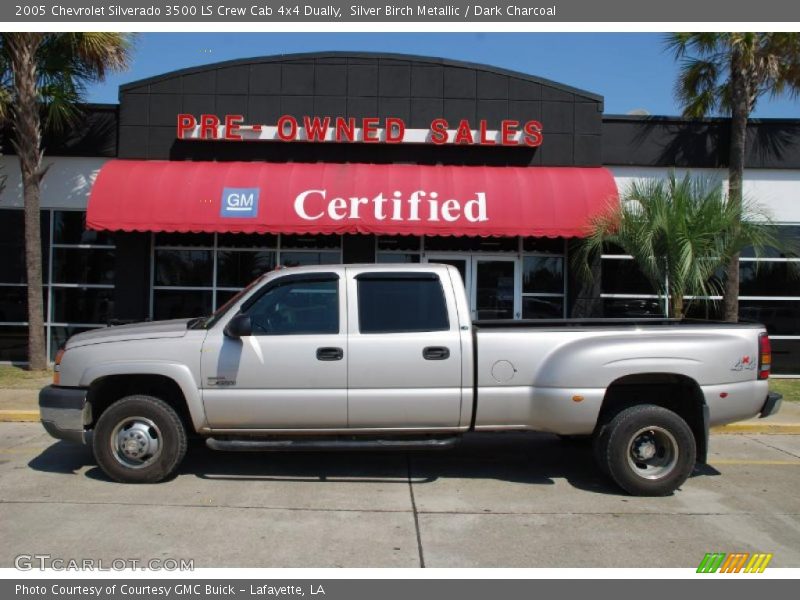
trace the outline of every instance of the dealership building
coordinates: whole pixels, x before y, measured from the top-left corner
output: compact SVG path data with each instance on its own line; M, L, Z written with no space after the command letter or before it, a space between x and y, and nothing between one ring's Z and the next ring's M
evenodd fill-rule
M474 318L663 317L665 307L625 254L604 254L591 281L579 277L569 260L591 217L603 211L632 180L675 172L727 177L728 121L604 114L603 96L537 77L484 65L407 55L327 52L236 60L173 72L121 86L117 105L88 105L81 120L63 133L45 135L45 174L41 197L45 323L50 357L74 333L114 323L208 315L258 275L281 266L350 263L449 263L461 270ZM767 119L749 123L744 193L768 209L784 238L800 242L800 119ZM740 316L765 323L773 339L773 373L800 376L800 280L788 263L799 260L774 251L757 259L746 250L741 261ZM18 162L5 131L1 161L7 184L0 197L0 361L25 361L27 337L22 195ZM714 318L720 309L711 302L695 301L689 315Z

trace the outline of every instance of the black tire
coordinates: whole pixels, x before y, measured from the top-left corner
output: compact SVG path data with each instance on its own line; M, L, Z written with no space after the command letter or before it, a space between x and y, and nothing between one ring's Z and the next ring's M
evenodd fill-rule
M606 471L619 486L630 494L638 496L663 496L671 494L684 483L691 473L696 461L696 443L692 432L687 423L675 413L665 408L653 405L639 405L624 410L618 414L601 430L595 445L599 461Z
M575 445L584 445L590 442L592 438L591 435L567 435L557 434L558 439L565 443Z
M144 395L131 395L123 398L112 404L101 415L94 430L93 441L94 456L102 470L113 480L123 483L154 483L162 481L172 475L184 457L187 447L187 433L182 421L174 409L163 401L155 397Z
M608 450L607 449L609 434L609 429L607 424L600 427L595 433L592 438L592 448L595 461L598 467L603 474L610 477L610 473L608 469L608 464L606 458Z

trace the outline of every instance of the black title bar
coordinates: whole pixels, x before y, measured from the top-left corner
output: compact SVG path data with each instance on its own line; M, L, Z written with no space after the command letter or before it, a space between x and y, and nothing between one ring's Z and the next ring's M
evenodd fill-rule
M469 2L464 0L434 0L415 2L384 0L305 2L262 0L183 1L179 0L43 0L11 1L0 2L0 20L9 23L80 22L119 22L128 23L151 22L198 22L215 23L238 22L264 23L343 22L453 22L476 23L502 22L513 23L597 22L787 22L800 21L800 3L783 0L671 0L667 2L632 0L537 0Z

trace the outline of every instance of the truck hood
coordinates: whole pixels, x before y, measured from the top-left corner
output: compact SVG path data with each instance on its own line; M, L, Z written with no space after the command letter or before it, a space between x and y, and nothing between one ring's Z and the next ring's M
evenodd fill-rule
M66 349L93 344L143 339L178 338L185 336L187 331L187 324L190 319L176 319L171 320L137 323L96 329L75 335L69 338L66 345Z

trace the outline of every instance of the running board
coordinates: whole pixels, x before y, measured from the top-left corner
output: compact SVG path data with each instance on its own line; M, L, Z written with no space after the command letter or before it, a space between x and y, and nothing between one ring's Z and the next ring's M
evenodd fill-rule
M220 451L337 451L360 450L441 450L453 448L460 441L460 437L448 437L446 438L400 439L374 439L362 440L354 439L332 440L298 439L271 439L267 440L251 439L223 439L207 438L205 443L210 449Z

